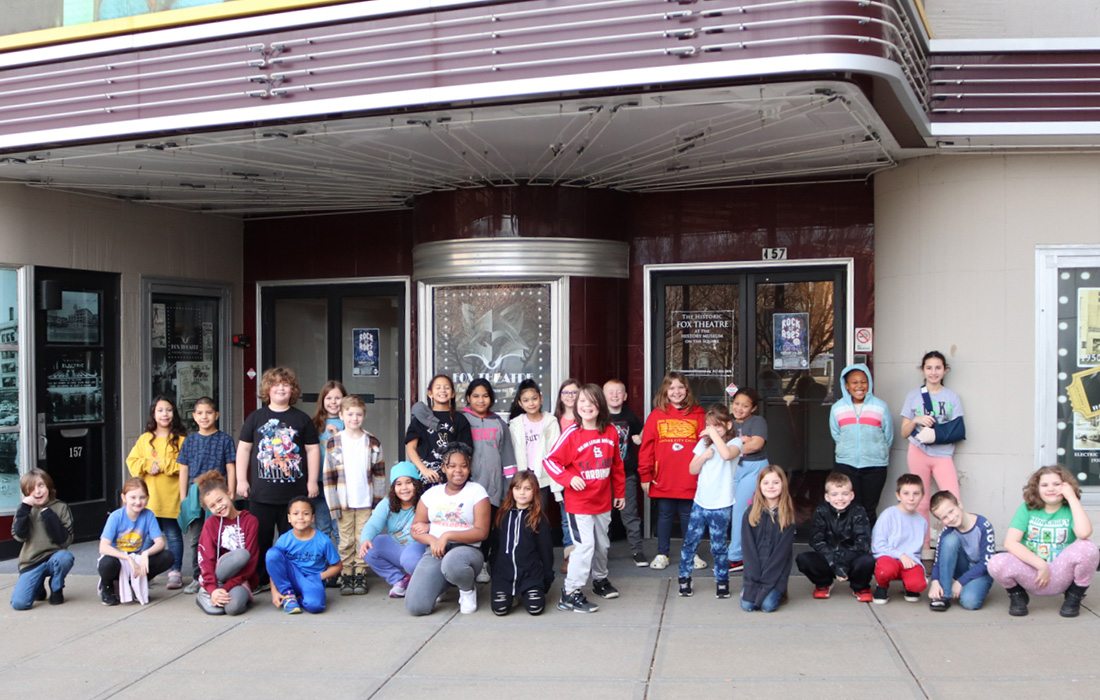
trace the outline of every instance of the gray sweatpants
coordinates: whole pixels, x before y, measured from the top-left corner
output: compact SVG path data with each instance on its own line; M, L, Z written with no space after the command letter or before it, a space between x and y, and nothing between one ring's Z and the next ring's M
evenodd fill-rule
M608 552L610 544L608 530L611 519L611 511L590 515L568 513L568 518L574 545L574 549L569 559L568 569L563 586L563 591L572 592L582 588L587 584L590 573L593 580L599 580L608 578Z
M201 588L196 597L196 604L206 613L212 615L238 615L246 611L251 603L251 593L247 583L235 586L229 590L230 600L224 607L217 606L212 603L208 592ZM246 549L238 549L226 554L219 559L214 572L219 584L231 578L243 569L250 559L250 552Z
M627 535L628 542L632 553L644 553L643 548L642 525L640 505L638 501L638 475L636 473L625 475L625 507L620 512L621 520Z
M482 553L476 546L457 546L446 553L442 559L436 558L429 549L419 561L413 573L406 592L405 601L407 611L414 616L428 615L433 611L437 599L446 589L448 583L453 584L462 591L474 590L476 576L483 566L484 560Z

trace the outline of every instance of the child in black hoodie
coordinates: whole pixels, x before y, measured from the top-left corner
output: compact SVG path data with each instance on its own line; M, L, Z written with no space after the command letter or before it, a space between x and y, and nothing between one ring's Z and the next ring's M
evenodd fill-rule
M829 597L834 580L847 581L858 602L872 602L870 582L876 561L870 552L871 530L869 518L863 506L855 502L852 482L847 475L834 471L827 476L825 484L825 501L818 505L813 516L810 543L813 550L799 554L796 560L797 567L814 585L813 598L824 599Z
M491 575L491 607L497 616L508 615L518 598L530 615L538 615L544 610L546 597L554 578L553 553L549 522L541 509L538 480L532 471L518 472L510 484L496 518L496 531L498 543L495 549Z

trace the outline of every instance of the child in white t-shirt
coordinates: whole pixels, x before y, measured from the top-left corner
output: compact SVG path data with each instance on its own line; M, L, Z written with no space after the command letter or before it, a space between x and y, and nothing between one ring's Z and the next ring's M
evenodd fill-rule
M731 509L735 500L733 475L740 458L742 442L733 429L733 419L726 405L714 404L706 412L706 425L693 451L695 455L689 465L689 473L698 475L698 482L681 550L679 572L679 596L692 596L692 569L696 551L705 529L710 531L711 550L714 557L714 572L717 598L729 598L728 535L730 528Z

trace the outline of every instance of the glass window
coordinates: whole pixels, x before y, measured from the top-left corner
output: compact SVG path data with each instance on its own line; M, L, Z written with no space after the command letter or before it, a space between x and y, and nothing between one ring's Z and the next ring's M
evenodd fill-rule
M13 269L0 269L0 512L16 510L21 497L19 487L20 427L19 398L20 384L19 361L19 335L18 272Z
M221 344L222 330L219 326L220 298L155 292L151 296L151 346L152 380L150 401L157 396L165 396L174 401L189 430L197 430L190 418L196 399L206 396L213 398L221 411L225 410L222 400L218 378L221 370Z

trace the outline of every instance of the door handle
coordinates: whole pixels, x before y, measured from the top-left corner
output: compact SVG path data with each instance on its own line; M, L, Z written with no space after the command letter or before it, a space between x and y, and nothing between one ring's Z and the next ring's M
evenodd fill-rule
M37 430L38 460L44 461L47 457L47 444L48 442L46 434L46 413L37 413Z

